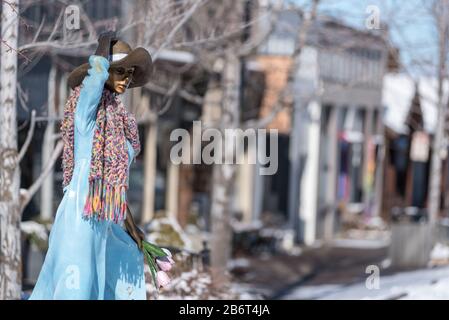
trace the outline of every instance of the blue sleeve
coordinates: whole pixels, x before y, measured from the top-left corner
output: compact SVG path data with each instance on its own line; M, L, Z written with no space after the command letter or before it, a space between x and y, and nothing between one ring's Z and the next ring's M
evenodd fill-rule
M91 55L89 58L89 66L88 73L83 80L79 98L75 114L75 125L81 134L86 134L92 130L95 125L97 108L101 98L105 82L106 82L109 76L108 70L109 66L109 62L106 58L99 56Z

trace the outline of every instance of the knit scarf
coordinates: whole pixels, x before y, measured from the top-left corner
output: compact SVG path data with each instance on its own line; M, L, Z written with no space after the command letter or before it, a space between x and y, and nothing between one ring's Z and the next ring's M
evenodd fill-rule
M128 155L126 139L130 141L137 157L140 151L140 144L137 123L133 115L128 112L118 97L109 90L104 89L98 107L92 148L89 178L89 191L82 214L86 217L96 217L100 220L123 221L126 216L128 180ZM61 124L61 131L64 144L62 164L63 170L63 187L67 186L71 180L74 168L74 134L75 112L81 88L79 85L73 91L69 97L64 109L64 118Z

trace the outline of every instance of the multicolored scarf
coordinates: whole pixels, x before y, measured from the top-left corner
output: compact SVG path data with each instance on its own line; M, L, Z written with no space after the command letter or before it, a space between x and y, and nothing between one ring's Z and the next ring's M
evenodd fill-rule
M89 193L83 211L84 216L89 217L97 216L99 220L110 220L116 222L124 220L126 216L128 180L128 152L125 138L129 140L137 156L140 151L140 144L137 123L133 115L128 112L118 97L109 90L104 89L98 107L95 130L93 141L89 177ZM79 85L73 91L69 97L64 109L64 118L61 124L61 131L64 144L62 165L63 169L63 188L71 182L74 166L74 134L75 112L81 88Z

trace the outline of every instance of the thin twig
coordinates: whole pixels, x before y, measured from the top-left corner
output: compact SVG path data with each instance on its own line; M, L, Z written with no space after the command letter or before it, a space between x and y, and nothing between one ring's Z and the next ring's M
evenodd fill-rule
M63 149L63 141L59 140L50 158L49 162L48 162L38 178L28 189L21 189L20 211L23 212L26 206L37 191L39 190L45 179L52 171L55 163Z
M186 13L182 19L179 22L171 31L167 36L165 40L162 44L154 54L154 59L156 60L161 50L165 48L173 39L173 38L180 28L186 24L187 22L193 15L199 7L199 6L204 4L209 0L197 0Z
M189 93L189 92L183 89L180 89L177 93L179 96L187 101L198 105L202 105L204 100L203 97ZM166 95L170 90L171 89L166 89L152 82L148 82L145 86L147 89L156 93Z
M19 153L18 158L18 163L20 163L24 156L31 142L34 132L36 120L36 111L34 110L32 110L31 114L31 118L30 127L28 131L26 139Z
M181 83L180 78L178 78L167 93L168 99L165 104L163 108L157 112L158 116L162 115L166 112L167 112L170 107L175 96L176 91L179 89Z
M31 61L28 57L23 54L18 50L9 45L6 40L2 39L0 39L1 42L8 48L7 51L8 52L14 51L15 52L22 57L28 62L26 63L30 63Z

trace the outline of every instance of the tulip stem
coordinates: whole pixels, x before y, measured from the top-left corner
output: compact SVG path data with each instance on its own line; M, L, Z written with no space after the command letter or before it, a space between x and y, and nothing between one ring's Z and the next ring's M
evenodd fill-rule
M147 260L151 273L154 285L157 291L158 289L158 287L156 279L156 270L157 272L156 266L153 260L153 257L145 250L143 250Z

